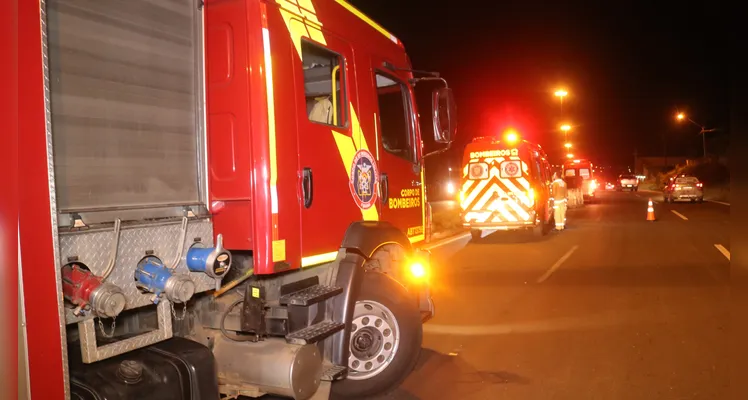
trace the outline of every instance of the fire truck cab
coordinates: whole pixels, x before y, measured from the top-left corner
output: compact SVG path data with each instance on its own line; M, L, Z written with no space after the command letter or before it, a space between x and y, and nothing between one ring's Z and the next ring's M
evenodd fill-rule
M394 389L413 369L421 348L423 322L435 314L429 288L428 251L418 248L428 240L428 209L423 187L424 135L432 136L436 146L448 147L455 133L455 106L451 90L437 74L414 73L402 42L344 0L187 0L134 2L19 1L19 159L23 161L19 232L25 336L30 397L47 400L77 398L202 400L271 394L297 399L324 398L332 393L342 398L362 398ZM419 124L415 88L426 80L438 83L431 91L431 129L426 133Z
M480 239L483 230L503 230L532 229L537 236L545 235L550 230L552 215L552 202L550 194L551 180L550 164L544 151L540 145L526 141L514 140L510 135L509 140L502 141L495 137L474 138L466 147L463 154L463 165L460 200L463 225L470 228L473 238Z

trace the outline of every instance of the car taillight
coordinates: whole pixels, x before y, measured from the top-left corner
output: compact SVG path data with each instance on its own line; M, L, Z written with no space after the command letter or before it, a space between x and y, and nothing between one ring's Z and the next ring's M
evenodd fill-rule
M703 187L703 183L697 183L697 185L695 186L699 187Z

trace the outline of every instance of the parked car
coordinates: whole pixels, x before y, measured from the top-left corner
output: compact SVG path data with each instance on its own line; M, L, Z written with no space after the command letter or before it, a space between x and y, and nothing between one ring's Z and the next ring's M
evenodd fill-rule
M703 183L696 176L681 175L670 179L670 183L665 187L663 194L665 202L672 202L685 200L693 202L703 202Z
M623 190L638 191L638 186L639 182L638 178L634 175L620 175L617 183L618 185L618 190L621 191Z

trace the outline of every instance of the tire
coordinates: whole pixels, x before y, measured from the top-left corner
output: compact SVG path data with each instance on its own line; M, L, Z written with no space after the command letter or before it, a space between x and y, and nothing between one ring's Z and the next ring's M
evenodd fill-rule
M703 197L699 197L701 198L698 198L697 202L699 203L703 203L704 200Z
M381 273L370 271L364 273L361 289L354 311L352 326L348 378L332 384L332 399L359 399L386 394L397 388L414 369L421 351L423 333L420 313L414 300L402 285ZM373 363L372 369L367 372L364 367L369 363Z
M481 239L482 237L482 231L478 229L472 229L470 233L471 233L471 238L473 241L477 241Z

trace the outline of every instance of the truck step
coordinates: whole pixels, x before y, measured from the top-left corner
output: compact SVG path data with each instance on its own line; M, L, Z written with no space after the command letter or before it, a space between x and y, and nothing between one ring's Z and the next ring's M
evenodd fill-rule
M348 369L346 366L330 364L326 362L323 366L323 370L321 378L322 381L328 381L330 382L339 380L343 378Z
M303 345L310 344L318 342L339 331L345 328L345 324L337 322L326 320L291 333L285 336L287 342L292 344Z
M343 288L326 286L318 284L292 293L284 295L280 297L280 304L283 305L307 306L321 302L327 299L342 293Z

